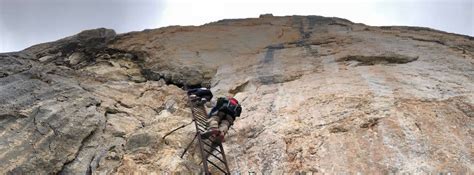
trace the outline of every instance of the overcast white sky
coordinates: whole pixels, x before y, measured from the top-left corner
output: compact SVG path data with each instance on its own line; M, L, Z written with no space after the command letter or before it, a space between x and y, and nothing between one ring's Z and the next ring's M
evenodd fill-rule
M270 13L280 16L289 15L316 15L341 17L355 22L378 26L389 25L423 26L454 33L474 36L474 0L0 0L0 52L5 52L21 50L29 46L43 42L52 41L74 34L86 29L102 27L111 28L120 33L173 25L200 25L217 20L231 18L242 18L257 17L261 14Z

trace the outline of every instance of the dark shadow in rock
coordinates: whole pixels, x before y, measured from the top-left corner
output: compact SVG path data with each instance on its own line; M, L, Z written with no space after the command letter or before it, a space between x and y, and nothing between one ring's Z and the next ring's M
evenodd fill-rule
M414 57L412 56L408 56L391 53L387 53L389 54L375 55L371 56L355 55L351 55L344 57L341 58L336 61L341 62L357 61L356 67L357 66L364 66L380 64L404 64L418 60L418 56Z
M280 83L284 83L296 80L300 78L301 78L302 74L273 74L271 75L267 75L259 76L258 78L260 83L264 85L276 84Z
M331 133L337 133L346 132L349 130L341 126L336 126L332 128L328 131Z
M360 125L360 128L369 128L369 129L375 126L380 122L378 121L382 118L372 118L370 119L366 122Z

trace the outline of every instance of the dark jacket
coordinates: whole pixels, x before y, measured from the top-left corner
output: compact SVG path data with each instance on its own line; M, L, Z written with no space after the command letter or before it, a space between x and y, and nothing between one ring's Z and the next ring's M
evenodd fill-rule
M211 91L209 89L205 88L196 88L188 90L187 95L189 96L193 94L201 98L205 98L208 102L209 101L212 99L213 95Z

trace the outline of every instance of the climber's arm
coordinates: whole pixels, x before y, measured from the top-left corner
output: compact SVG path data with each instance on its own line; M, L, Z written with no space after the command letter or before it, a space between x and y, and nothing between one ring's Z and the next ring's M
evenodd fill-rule
M209 117L211 117L214 113L218 111L217 105L216 107L215 105L211 110L208 116Z

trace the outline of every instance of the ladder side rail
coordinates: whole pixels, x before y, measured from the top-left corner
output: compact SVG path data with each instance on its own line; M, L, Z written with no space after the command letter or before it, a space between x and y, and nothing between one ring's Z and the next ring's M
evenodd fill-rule
M223 160L225 161L225 167L227 171L228 174L230 174L230 170L228 166L227 160L226 158L224 149L222 143L220 143L219 146Z
M197 122L195 122L196 131L199 132L196 134L199 134L198 137L198 142L199 148L201 155L201 159L205 156L204 153L202 142L202 138L200 136L201 133L200 133L199 128L197 124ZM204 172L206 175L210 174L208 167L207 161L203 161L205 160L201 161L203 162L203 166ZM192 109L196 106L191 102L190 101L192 115L194 120L195 116L196 113L195 110Z

